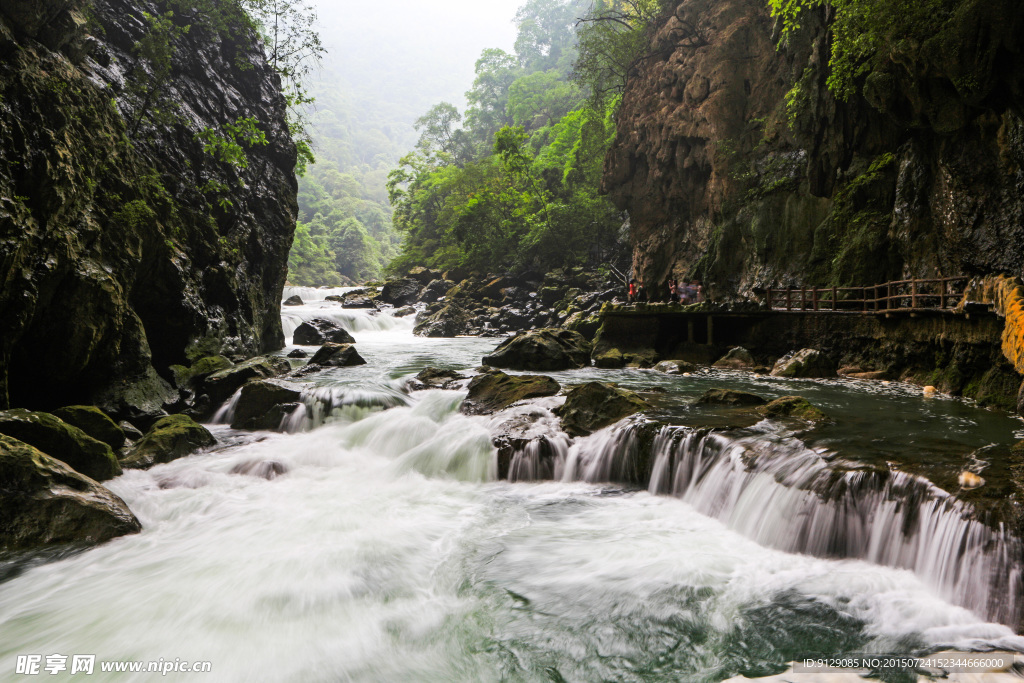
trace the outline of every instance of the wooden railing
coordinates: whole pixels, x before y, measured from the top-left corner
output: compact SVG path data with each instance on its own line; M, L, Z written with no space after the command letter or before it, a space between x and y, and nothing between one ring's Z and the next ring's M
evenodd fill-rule
M902 310L953 310L962 300L969 277L946 278L905 280L861 287L828 287L768 289L766 299L769 308L773 310L796 311L851 311L868 312Z

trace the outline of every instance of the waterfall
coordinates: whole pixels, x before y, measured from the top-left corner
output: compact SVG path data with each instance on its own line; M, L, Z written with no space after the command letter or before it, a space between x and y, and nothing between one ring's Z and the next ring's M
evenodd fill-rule
M286 300L291 297L297 295L306 303L321 302L325 301L327 296L342 296L347 293L362 288L356 287L311 287L289 286L283 288L282 300Z
M388 311L378 312L372 309L344 309L332 302L286 308L282 312L282 323L285 336L290 342L296 328L304 322L317 318L333 321L351 333L364 332L382 332L399 331L408 332L412 330L415 324L415 316L395 317Z
M1001 623L1016 625L1022 617L1022 544L1001 523L989 526L976 518L973 508L919 477L901 472L856 469L851 463L827 458L792 439L773 439L764 435L733 439L718 434L663 427L652 444L653 464L649 492L676 496L757 542L781 550L826 558L858 558L882 565L911 570L940 591L949 600Z

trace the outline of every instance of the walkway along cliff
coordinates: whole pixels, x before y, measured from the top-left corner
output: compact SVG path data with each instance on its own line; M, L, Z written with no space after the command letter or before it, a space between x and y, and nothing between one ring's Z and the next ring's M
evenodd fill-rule
M1009 350L959 369L939 388L969 395L991 368L1011 378L1024 370L1019 361L1019 287L1011 282L1024 268L1024 57L1024 6L1008 0L960 2L954 19L923 43L906 41L859 82L862 90L843 103L826 87L830 41L825 10L807 16L802 30L780 49L778 28L761 0L681 0L671 4L650 39L650 56L637 64L623 96L616 140L606 162L604 186L619 207L631 213L634 270L645 283L658 286L670 278L703 280L715 301L764 300L769 288L859 286L918 278L973 277L977 294L1010 322L994 326L987 342ZM913 333L932 340L927 369L922 358L905 369L917 376L955 364L955 347L978 342L976 331L961 339L942 326ZM679 44L675 39L684 21L706 38L698 48ZM998 283L998 276L1010 277L1010 290ZM866 339L885 343L885 332Z
M267 64L254 33L235 26L219 31L197 26L183 34L170 27L169 73L140 57L154 29L146 15L159 16L167 7L139 0L6 0L0 4L0 288L0 405L47 409L71 403L93 403L122 418L156 411L179 400L169 367L215 353L250 355L283 346L279 302L296 217L295 148L290 136L278 77ZM253 119L267 142L245 148L248 165L227 164L204 149L203 133L221 135L225 125L242 119Z

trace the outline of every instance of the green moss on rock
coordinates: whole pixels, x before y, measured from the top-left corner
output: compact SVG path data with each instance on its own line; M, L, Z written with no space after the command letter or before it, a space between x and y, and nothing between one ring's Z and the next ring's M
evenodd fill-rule
M802 397L796 396L786 396L775 400L757 409L761 414L771 418L789 417L812 422L819 422L831 419L826 414Z
M502 409L524 399L556 395L561 388L559 384L550 377L539 375L520 375L512 376L500 371L491 371L473 378L468 385L468 394L461 407L461 412L468 414L488 414Z
M152 428L135 446L122 463L125 468L136 469L146 469L156 464L170 462L216 444L216 440L209 431L186 415L172 415L157 421Z
M49 413L31 412L21 408L0 412L0 433L22 441L65 463L78 472L98 481L110 479L122 473L121 467L108 444L93 438L81 429L65 422Z
M614 423L632 414L649 410L651 406L636 394L607 383L591 382L568 389L566 402L555 411L562 421L562 427L569 434L575 436L583 436Z
M111 449L116 450L123 446L126 438L123 430L105 413L95 406L69 406L54 410L52 414L67 424L77 427L93 438L107 444Z

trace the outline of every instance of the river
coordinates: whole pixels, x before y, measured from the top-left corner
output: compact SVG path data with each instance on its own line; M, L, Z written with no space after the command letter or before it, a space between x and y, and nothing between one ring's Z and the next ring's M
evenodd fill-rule
M1019 602L1019 547L997 528L975 522L928 477L958 459L977 465L1013 441L1021 422L949 398L924 399L919 389L897 383L779 380L723 371L673 377L645 370L553 372L561 383L598 377L649 390L663 421L654 480L645 490L593 481L629 435L629 427L602 431L565 449L557 482L498 482L487 417L461 416L459 391L401 392L403 380L427 365L469 371L496 345L495 339L423 339L412 336L412 320L342 309L305 290L306 305L283 312L287 335L302 319L327 314L347 325L367 366L333 369L316 377L307 408L287 425L293 433L244 433L212 425L220 444L210 451L107 482L140 518L144 531L62 559L22 567L0 585L0 662L13 662L18 654L95 654L99 660L210 661L213 673L167 675L167 680L274 681L716 681L733 676L777 673L797 656L853 652L907 653L943 647L1024 649L1024 640L1006 625L1021 615L999 604ZM809 440L768 422L719 437L687 428L703 419L689 403L711 385L743 388L771 397L799 392L838 419ZM900 475L857 488L864 464L895 461L906 463ZM837 459L847 463L841 489L804 486ZM86 680L152 680L153 674L97 674ZM767 452L753 468L741 465L742 453Z

